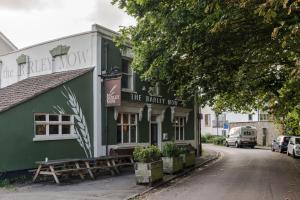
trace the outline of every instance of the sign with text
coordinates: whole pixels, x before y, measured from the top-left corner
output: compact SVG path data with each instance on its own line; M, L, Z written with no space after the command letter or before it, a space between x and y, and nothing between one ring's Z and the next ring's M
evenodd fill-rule
M167 99L163 97L151 96L147 95L143 95L135 93L131 93L130 95L130 99L131 101L142 102L152 104L157 104L173 106L179 106L179 104L180 104L178 100L171 99Z
M105 89L106 103L106 107L120 106L121 104L121 77L117 77L119 78L107 79L105 81Z

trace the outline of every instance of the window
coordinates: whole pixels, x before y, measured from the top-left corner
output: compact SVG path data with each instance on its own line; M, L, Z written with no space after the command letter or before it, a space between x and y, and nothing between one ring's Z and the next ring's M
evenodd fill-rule
M248 121L253 121L253 115L252 114L248 114Z
M69 139L77 138L73 136L75 136L74 129L74 118L72 115L56 114L35 114L34 116L35 136L34 140L43 140L62 139L66 139L71 138Z
M207 127L211 127L211 115L209 114L205 114L205 121L204 119L205 123L206 128Z
M260 121L266 121L270 120L269 114L260 114Z
M121 144L128 143L137 143L137 114L124 113L120 113L118 114L117 125L117 143L123 143Z
M185 123L185 117L175 117L174 125L175 133L175 139L178 140L184 140L185 126L184 121Z
M131 90L135 89L133 87L134 80L133 82L133 71L131 67L130 66L130 61L125 59L122 59L122 88L125 89Z

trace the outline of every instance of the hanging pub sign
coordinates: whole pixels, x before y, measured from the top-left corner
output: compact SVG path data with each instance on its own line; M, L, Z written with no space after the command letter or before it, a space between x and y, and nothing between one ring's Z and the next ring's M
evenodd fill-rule
M116 77L118 78L106 79L105 80L105 87L106 103L106 107L110 107L119 106L121 105L121 77Z

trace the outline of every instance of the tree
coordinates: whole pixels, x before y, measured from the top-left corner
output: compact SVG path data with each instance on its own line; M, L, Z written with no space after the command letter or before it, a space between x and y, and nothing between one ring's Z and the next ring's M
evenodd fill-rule
M113 3L117 4L137 19L137 25L121 29L122 36L120 41L125 38L130 39L135 56L133 62L134 69L145 79L151 82L159 81L168 85L169 89L176 91L177 95L186 100L193 98L200 88L202 92L200 98L201 104L215 105L217 111L227 109L233 111L249 111L255 108L263 108L271 111L279 121L284 121L283 117L293 110L293 106L299 103L299 93L290 93L295 88L291 88L299 83L300 50L299 45L299 22L300 0L179 0L175 1L167 0L113 0ZM286 101L290 94L295 101Z

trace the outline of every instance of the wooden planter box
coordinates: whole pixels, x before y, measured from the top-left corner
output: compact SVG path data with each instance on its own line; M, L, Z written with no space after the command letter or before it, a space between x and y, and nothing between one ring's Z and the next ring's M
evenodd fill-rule
M163 177L163 164L162 160L158 160L160 161L157 161L149 163L145 163L139 162L135 163L135 169L136 183L138 184L153 183L158 181L162 179Z
M182 154L180 154L180 157L182 157L183 163L183 164L185 167L189 167L194 166L196 161L196 157L194 152L190 152L192 153Z
M179 155L179 157L162 157L163 163L163 172L168 174L172 174L180 171L183 169L183 164L182 159Z

